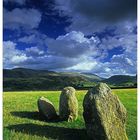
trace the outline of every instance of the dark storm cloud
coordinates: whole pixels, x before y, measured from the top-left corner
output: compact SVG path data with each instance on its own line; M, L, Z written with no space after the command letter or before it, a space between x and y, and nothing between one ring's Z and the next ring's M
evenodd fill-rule
M90 16L90 18L95 17L93 18L97 17L102 20L106 20L110 21L119 19L129 16L134 17L132 16L136 16L137 6L137 0L87 0L89 1L83 0L68 0L68 2L66 3L64 3L64 0L56 0L56 4L57 3L60 9L60 6L62 10L74 13L78 13L89 18Z

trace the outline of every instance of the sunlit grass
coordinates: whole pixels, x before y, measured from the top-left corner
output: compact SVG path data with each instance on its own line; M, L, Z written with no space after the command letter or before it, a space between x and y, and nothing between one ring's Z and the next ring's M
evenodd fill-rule
M58 123L50 122L45 122L40 120L37 111L38 111L37 104L37 99L41 96L47 97L50 101L52 101L58 113L59 98L60 92L60 91L35 91L33 92L5 92L3 96L4 98L4 140L39 140L58 139L63 140L63 139L67 140L71 139L87 139L87 135L86 135L84 122L82 114L83 113L83 109L82 104L84 96L87 91L78 91L77 90L76 95L78 99L79 107L79 115L77 120L71 123L65 122L56 122ZM135 140L136 138L137 124L137 98L136 89L114 89L113 93L118 95L118 96L126 108L128 113L127 125L126 126L127 134L129 138L129 140Z

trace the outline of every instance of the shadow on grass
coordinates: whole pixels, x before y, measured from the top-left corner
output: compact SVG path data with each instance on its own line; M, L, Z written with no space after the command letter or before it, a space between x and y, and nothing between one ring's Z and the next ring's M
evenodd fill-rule
M52 122L50 123L55 122L53 123L57 122L59 122L63 121L59 119L59 117L54 120L47 120L42 116L41 116L39 112L35 111L37 112L22 111L18 111L20 112L10 112L12 115L18 117L22 118L26 118L34 120L44 121L47 122Z
M8 128L10 130L14 130L15 132L19 132L31 135L36 135L41 137L52 138L50 139L65 140L88 140L87 133L86 135L86 130L84 129L74 129L70 128L58 127L46 125L43 126L35 124L19 124L17 125L12 125L5 128Z

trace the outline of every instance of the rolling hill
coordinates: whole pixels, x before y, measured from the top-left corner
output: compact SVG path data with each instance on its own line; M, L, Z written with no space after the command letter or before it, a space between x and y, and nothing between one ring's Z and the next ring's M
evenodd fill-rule
M95 75L92 76L92 78L89 78L89 76L85 74L77 73L56 72L52 71L44 70L37 70L21 68L16 68L14 69L4 69L3 72L4 82L3 80L4 90L50 90L61 89L66 86L72 86L76 88L77 87L83 86L83 83L88 83L92 82L89 80L95 81L95 82L103 79Z
M101 82L104 82L108 84L110 84L116 86L131 86L137 83L137 74L136 76L124 75L116 75L112 76L110 78L106 79L105 79Z
M3 70L3 74L4 78L24 78L35 77L39 77L48 75L52 75L55 74L53 75L58 74L56 72L45 70L36 70L30 69L20 68L17 68L13 69L5 69Z
M71 77L75 76L79 76L85 78L85 79L90 81L91 82L98 82L103 80L105 78L100 77L97 75L90 73L80 73L76 72L78 73L74 72L76 73L72 72L63 72L59 73L59 74L67 76L71 76Z
M116 75L111 77L107 79L103 78L91 73L87 73L69 72L57 72L45 70L37 70L21 68L16 68L14 69L4 69L3 72L3 78L4 78L3 82L3 86L5 91L10 91L15 90L13 91L26 90L54 90L61 89L66 86L72 86L76 88L92 87L94 85L98 82L104 82L110 85L111 86L134 86L132 85L136 84L136 76L122 75Z

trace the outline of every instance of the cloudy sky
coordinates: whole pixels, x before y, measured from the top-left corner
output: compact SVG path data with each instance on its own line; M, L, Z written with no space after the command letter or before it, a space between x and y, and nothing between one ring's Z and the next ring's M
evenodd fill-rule
M3 9L4 17L3 21L4 27L3 33L4 37L3 43L4 53L3 64L4 62L4 67L9 69L19 67L38 69L44 69L58 71L90 72L100 76L107 77L118 74L126 74L135 75L137 71L137 13L136 7L137 5L136 0L116 0L118 1L110 0L61 0L4 0L4 7Z

